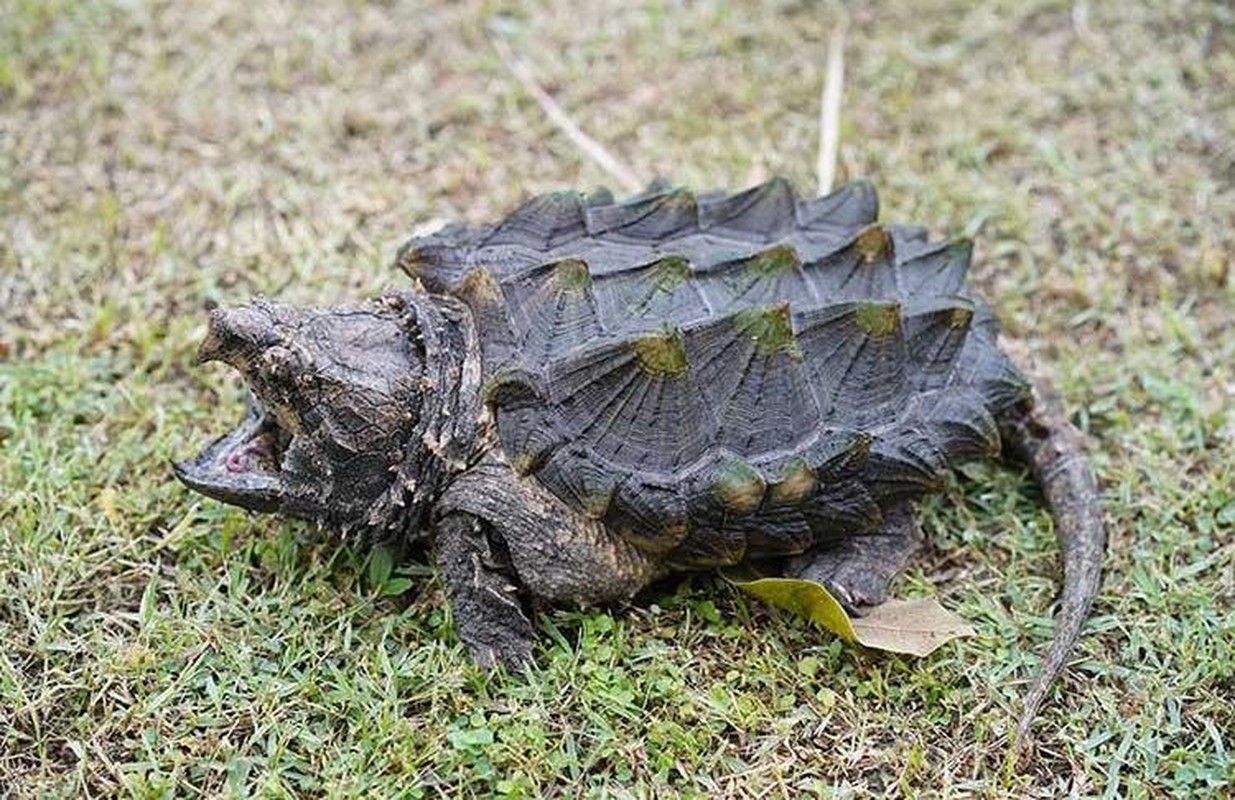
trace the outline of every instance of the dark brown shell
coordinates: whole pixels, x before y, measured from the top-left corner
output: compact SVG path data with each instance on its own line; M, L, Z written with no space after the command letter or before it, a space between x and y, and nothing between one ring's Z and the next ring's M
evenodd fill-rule
M989 309L970 294L964 282L972 249L967 241L931 243L921 228L876 225L877 199L870 184L854 182L823 198L802 201L785 181L777 179L732 196L654 190L618 204L607 194L554 193L533 198L494 227L453 227L404 245L398 263L432 290L461 296L472 309L480 329L490 402L503 448L517 471L532 475L567 502L678 566L698 567L801 552L821 539L860 534L877 526L883 505L939 489L946 468L964 459L998 453L1000 437L992 416L1026 396L1028 384L996 346L997 324Z

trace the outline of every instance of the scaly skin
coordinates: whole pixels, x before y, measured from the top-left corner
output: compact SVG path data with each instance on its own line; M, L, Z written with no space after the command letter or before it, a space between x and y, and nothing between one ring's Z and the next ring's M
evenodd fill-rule
M1061 546L1064 576L1054 638L1041 666L1039 675L1026 697L1016 733L1018 745L1027 741L1033 720L1053 681L1061 673L1076 642L1099 589L1105 534L1096 478L1086 453L1084 436L1067 418L1057 394L1047 381L1039 380L1036 392L1036 403L1019 407L999 421L1006 452L1026 464L1039 484L1053 516L1057 536Z

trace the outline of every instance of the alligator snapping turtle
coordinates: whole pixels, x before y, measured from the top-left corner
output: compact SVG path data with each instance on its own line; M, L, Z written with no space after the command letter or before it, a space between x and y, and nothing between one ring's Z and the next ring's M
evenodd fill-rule
M396 260L422 287L350 307L302 310L264 301L212 313L198 361L222 360L241 372L251 392L241 425L174 469L183 483L208 496L256 511L282 513L372 539L431 537L460 638L480 664L524 665L533 651L532 602L600 603L627 599L666 572L749 563L822 582L854 613L885 598L889 583L922 544L913 502L942 487L946 469L961 461L1007 451L1027 464L1040 483L1063 547L1064 582L1056 636L1025 706L1022 734L1076 640L1097 589L1104 536L1095 482L1077 431L999 350L997 319L966 285L970 242L931 242L921 227L876 224L877 198L871 185L858 181L817 200L800 199L787 182L777 179L738 194L699 194L659 187L619 203L607 192L538 195L493 226L455 225L405 244Z

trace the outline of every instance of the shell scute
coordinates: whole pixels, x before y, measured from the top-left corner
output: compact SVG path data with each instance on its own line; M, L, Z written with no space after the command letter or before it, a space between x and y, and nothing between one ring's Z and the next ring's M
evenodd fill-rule
M585 199L576 191L559 191L533 197L515 210L486 237L484 244L488 247L507 245L521 246L543 251L579 238L586 234Z
M589 233L595 236L635 242L661 242L699 230L699 209L695 196L690 192L680 189L655 194L630 202L612 205L588 207L586 214L586 226Z
M607 330L627 330L633 333L657 329L667 324L679 325L708 318L709 310L695 283L690 280L690 263L685 257L671 254L659 257L652 261L596 278L601 285L596 292L602 323Z
M797 227L797 207L799 202L795 191L789 182L781 178L774 178L762 184L703 206L702 214L704 227L715 232L743 238L751 238L761 241L771 241Z

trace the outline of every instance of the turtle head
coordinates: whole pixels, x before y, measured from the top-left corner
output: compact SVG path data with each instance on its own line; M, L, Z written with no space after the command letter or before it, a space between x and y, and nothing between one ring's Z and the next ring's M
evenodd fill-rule
M238 371L248 386L246 409L238 426L206 447L197 457L174 464L175 473L185 485L215 499L258 512L276 512L316 521L346 533L413 533L443 465L430 446L437 443L456 386L441 380L443 354L425 346L425 323L440 326L440 314L425 298L393 294L360 306L326 309L299 309L261 300L237 308L212 310L198 362L221 361Z

